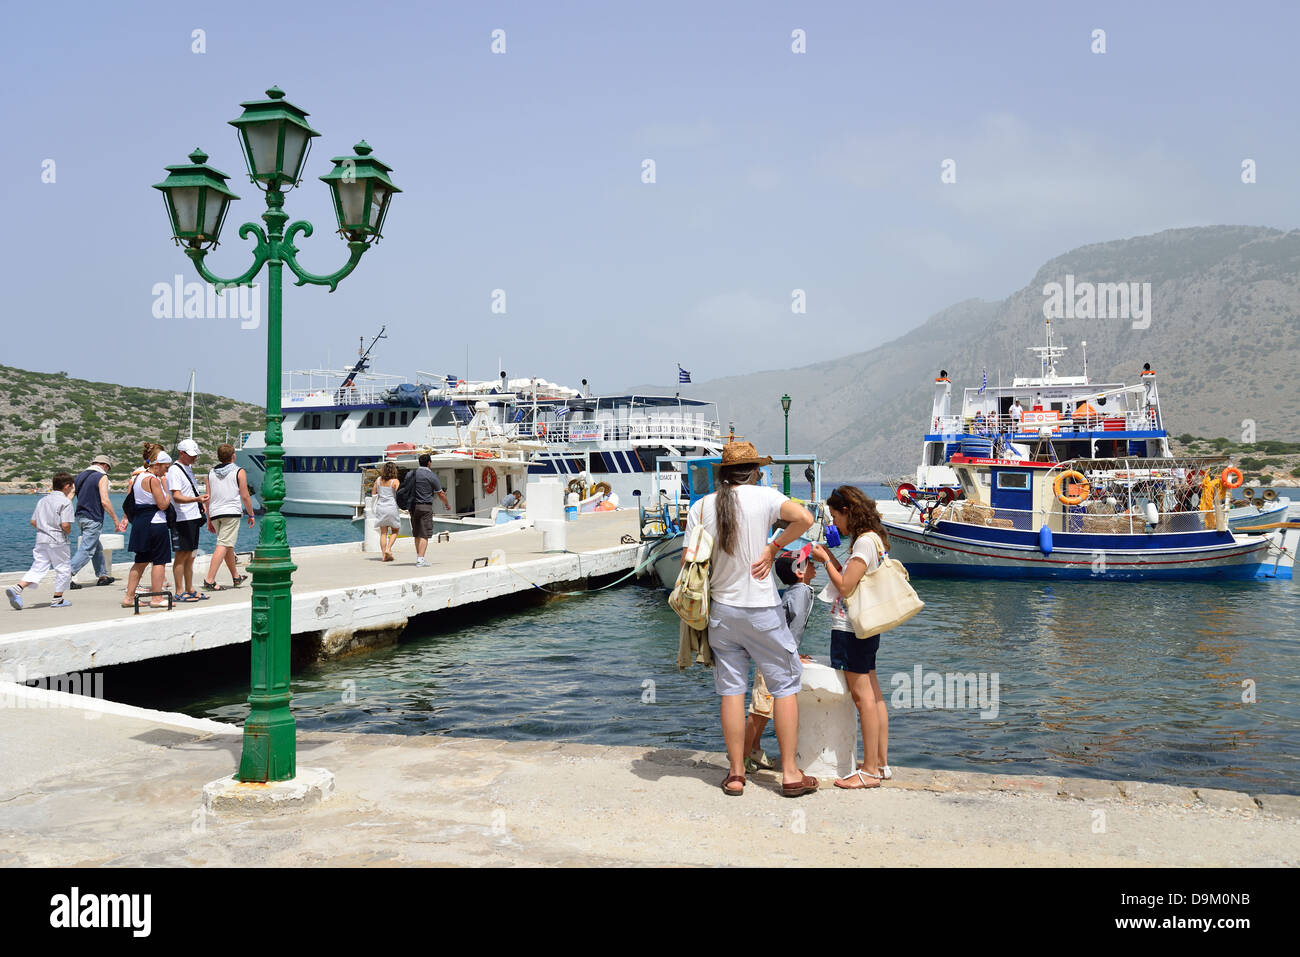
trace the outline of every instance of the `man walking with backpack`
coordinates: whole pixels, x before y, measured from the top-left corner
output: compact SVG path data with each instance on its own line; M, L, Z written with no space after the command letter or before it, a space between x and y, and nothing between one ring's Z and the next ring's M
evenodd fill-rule
M418 457L419 467L407 473L397 494L399 507L408 508L411 520L411 530L417 554L416 567L426 566L425 554L429 540L432 536L433 495L437 495L446 509L450 510L448 499L436 475L429 466L431 458L426 452Z

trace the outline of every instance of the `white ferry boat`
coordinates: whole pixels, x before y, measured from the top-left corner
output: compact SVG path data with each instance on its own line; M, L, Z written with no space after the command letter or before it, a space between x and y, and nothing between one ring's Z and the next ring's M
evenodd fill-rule
M469 381L420 371L415 382L368 371L368 349L351 370L317 369L287 373L282 395L285 498L281 511L286 515L353 517L359 504L359 476L364 465L385 459L391 449L471 446L470 422L482 407L497 439L520 443L536 443L528 471L533 475L563 475L616 496L626 506L632 506L638 493L648 494L657 457L719 455L723 446L715 404L678 396L634 395L594 396L538 378L510 379L503 372L497 381ZM247 470L251 488L260 489L265 472L265 434L258 431L241 434L235 460Z

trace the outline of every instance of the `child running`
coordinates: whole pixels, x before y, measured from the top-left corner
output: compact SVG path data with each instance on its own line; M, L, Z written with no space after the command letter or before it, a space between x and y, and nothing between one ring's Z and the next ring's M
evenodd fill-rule
M27 587L35 588L47 572L53 570L55 574L54 591L50 607L55 608L69 607L71 603L63 596L64 589L68 587L71 576L71 557L68 534L74 518L73 496L75 485L72 474L60 471L52 477L52 490L38 502L30 521L36 532L32 566L16 585L6 588L6 596L14 610L23 610L23 592Z
M888 547L888 538L874 501L853 486L840 486L826 500L835 526L851 546L848 564L842 567L833 554L823 546L814 546L810 557L824 564L834 592L831 613L831 667L844 672L847 685L859 712L864 750L864 762L851 774L834 782L836 787L847 789L874 788L893 775L887 763L888 731L887 708L876 676L876 657L880 642L879 635L858 639L849 623L842 596L851 595L865 574L879 566L881 559L879 546ZM828 588L823 600L832 592Z
M789 554L780 556L775 562L773 568L778 578L787 588L782 597L782 605L786 620L797 647L801 641L812 607L814 597L811 585L816 576L816 566L810 561L805 564L800 574L796 574L794 559ZM773 713L773 701L760 670L756 667L746 734L746 769L751 772L761 769L771 770L775 767L760 747L761 736ZM804 663L812 662L811 656L800 654L800 660Z

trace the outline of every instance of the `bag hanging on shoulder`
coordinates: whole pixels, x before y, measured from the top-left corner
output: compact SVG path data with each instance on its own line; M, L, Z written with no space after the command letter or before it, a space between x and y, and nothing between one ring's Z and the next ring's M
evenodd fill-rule
M395 494L396 502L399 509L409 511L413 502L415 478L415 470L410 470L404 476Z
M910 586L908 573L902 563L889 558L878 535L872 531L881 559L876 568L865 573L854 590L844 601L845 611L856 636L861 639L868 638L901 625L924 608L924 603Z
M136 504L134 498L134 480L133 478L128 486L127 492L121 504L123 516L130 522L134 519L136 512Z
M704 631L708 626L710 560L713 543L712 536L701 526L695 526L683 547L684 561L669 599L669 606L689 627Z

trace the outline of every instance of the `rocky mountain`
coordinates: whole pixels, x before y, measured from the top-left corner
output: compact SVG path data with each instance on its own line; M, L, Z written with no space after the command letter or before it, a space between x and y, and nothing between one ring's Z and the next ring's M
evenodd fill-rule
M734 417L737 431L766 451L781 449L784 421L778 398L787 390L794 400L790 420L792 450L816 450L826 457L828 477L875 480L913 472L930 409L934 378L941 367L948 370L956 391L981 382L981 369L987 369L990 383L1037 373L1037 362L1026 348L1044 343L1045 285L1101 283L1150 284L1150 315L1142 318L1054 318L1054 339L1070 347L1057 372L1077 375L1082 369L1081 339L1087 342L1088 373L1094 382L1135 382L1145 361L1159 373L1162 406L1169 432L1243 439L1244 421L1253 420L1257 441L1293 441L1300 436L1300 233L1255 227L1217 226L1182 229L1082 247L1047 261L1027 285L1000 302L970 300L951 306L902 336L866 352L801 367L712 380L690 385L636 386L632 391L676 392L717 401L723 418Z
M77 474L97 452L107 451L118 459L114 477L125 477L139 461L141 444L146 440L160 442L171 452L188 431L189 395L184 392L138 388L70 378L63 373L42 373L0 366L5 387L0 393L0 419L4 424L0 439L0 480L8 490L47 491L51 474L62 469ZM232 443L240 430L260 428L265 416L261 407L216 395L196 393L194 437L205 453L201 464L215 463L215 448L229 437Z

